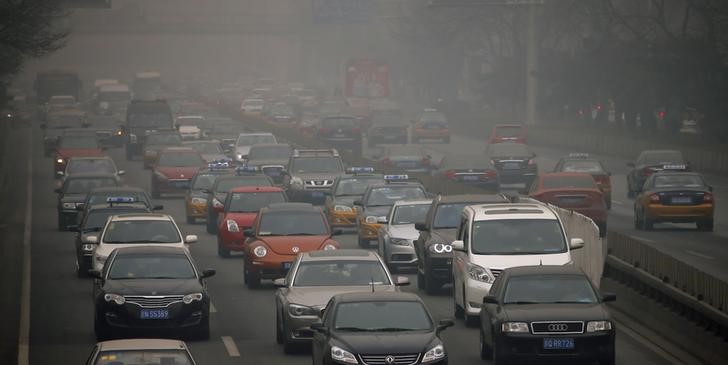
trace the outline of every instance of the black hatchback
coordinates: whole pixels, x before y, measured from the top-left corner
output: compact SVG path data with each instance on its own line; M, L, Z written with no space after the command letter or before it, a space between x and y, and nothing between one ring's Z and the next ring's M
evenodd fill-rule
M442 320L436 324L423 302L416 294L402 292L377 292L373 293L347 293L333 296L322 312L322 323L315 323L311 327L314 332L312 354L314 365L333 364L424 364L445 365L448 361L446 349L440 337L441 332L455 323L451 320Z

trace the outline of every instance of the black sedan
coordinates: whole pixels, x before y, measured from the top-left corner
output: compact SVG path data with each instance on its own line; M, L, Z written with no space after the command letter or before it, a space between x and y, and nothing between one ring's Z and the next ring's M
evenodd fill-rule
M110 173L103 174L99 173L85 173L69 175L65 177L60 187L54 190L58 195L57 203L58 219L58 228L61 232L67 230L69 226L76 225L78 221L79 208L81 208L86 198L87 194L96 188L103 187L113 187L122 185L117 175Z
M538 172L538 167L535 158L536 156L526 145L518 143L497 143L488 145L486 155L490 158L493 165L498 172L501 185L520 184L524 185L524 190L528 189L536 177Z
M420 298L416 294L399 292L377 292L375 293L350 293L334 295L328 303L322 315L322 323L315 323L311 327L314 332L312 351L313 364L427 364L446 365L448 360L446 349L440 337L441 332L455 323L451 320L442 320L435 325L431 315Z
M101 341L135 332L146 335L152 335L159 331L167 331L201 339L209 339L209 326L210 298L207 291L206 279L214 275L216 270L208 269L199 273L187 249L176 247L161 247L142 246L115 249L105 263L102 271L90 270L89 274L94 277L94 290L95 312L94 327L97 340Z
M493 285L488 296L484 297L481 311L480 352L484 360L492 359L494 364L503 364L515 359L524 360L528 363L541 359L577 359L581 361L597 361L601 365L613 365L615 361L615 329L609 313L604 303L617 299L613 294L599 295L584 272L573 266L531 266L510 268L503 271Z

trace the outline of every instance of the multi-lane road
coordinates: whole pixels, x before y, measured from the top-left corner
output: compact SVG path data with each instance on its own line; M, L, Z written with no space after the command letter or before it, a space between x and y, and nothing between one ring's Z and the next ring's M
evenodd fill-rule
M94 341L93 326L93 309L90 280L77 278L74 271L74 233L57 232L54 188L56 183L52 173L52 159L42 157L39 130L35 130L32 148L22 143L23 148L31 148L33 169L28 184L18 177L16 184L32 187L30 238L31 252L30 330L30 365L83 363ZM210 341L190 342L193 354L200 364L310 364L310 354L285 355L276 343L274 335L274 287L269 284L257 290L249 290L243 284L241 258L222 259L217 256L215 237L207 234L202 224L185 225L183 200L178 197L160 199L165 206L164 212L173 215L185 233L199 235L200 241L191 246L192 253L201 268L215 268L218 274L208 281L214 308L212 315ZM725 214L722 210L717 217L716 234L686 232L672 226L668 232L632 232L637 236L674 248L674 252L703 265L719 260L721 250L711 249L726 233ZM617 340L618 364L665 364L669 361L638 336L634 337L619 323ZM479 364L477 329L465 328L461 321L456 326L446 331L444 337L452 364ZM607 166L613 171L616 190L614 209L610 216L610 226L616 229L631 230L631 203L624 198L624 161L606 159ZM113 149L108 152L127 173L127 184L149 188L150 174L138 161L128 162L123 157L123 150ZM419 292L437 319L452 317L452 300L448 293L432 297ZM482 149L482 142L457 136L450 145L435 144L428 146L434 154L446 148L456 153L471 149ZM547 168L552 166L557 157L569 151L538 149L540 166ZM357 247L354 233L340 236L342 246L348 248ZM716 196L726 196L726 187L716 180ZM413 285L404 290L416 291L415 276L410 274ZM18 176L24 175L20 163ZM694 245L685 242L694 241Z

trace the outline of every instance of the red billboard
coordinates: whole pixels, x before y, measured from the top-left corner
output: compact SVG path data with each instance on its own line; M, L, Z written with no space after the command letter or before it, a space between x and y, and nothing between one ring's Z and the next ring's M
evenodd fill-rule
M389 66L385 62L376 60L366 59L352 59L347 62L345 72L345 96L349 98L385 98L389 96Z

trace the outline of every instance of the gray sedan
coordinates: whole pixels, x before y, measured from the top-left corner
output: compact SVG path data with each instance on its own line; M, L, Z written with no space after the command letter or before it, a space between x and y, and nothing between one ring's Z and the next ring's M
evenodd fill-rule
M410 200L398 201L394 204L387 217L387 222L380 227L378 234L378 251L380 255L384 260L389 269L393 271L401 267L407 266L414 267L417 261L417 257L415 252L413 243L419 236L419 231L415 229L415 223L426 221L427 212L432 202L432 199L421 199L419 200Z

